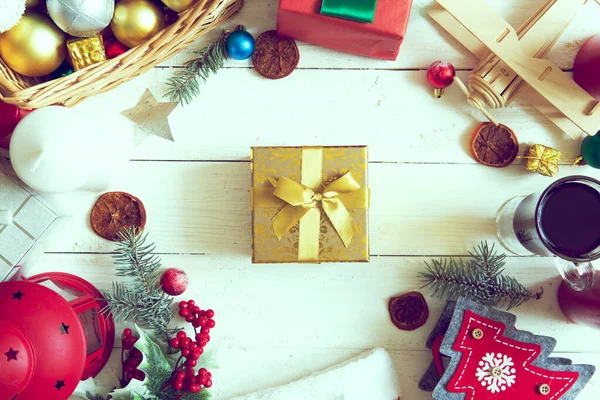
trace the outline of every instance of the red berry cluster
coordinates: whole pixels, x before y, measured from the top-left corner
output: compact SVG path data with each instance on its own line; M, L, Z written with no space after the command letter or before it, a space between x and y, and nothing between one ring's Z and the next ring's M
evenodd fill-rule
M181 354L177 362L171 377L170 384L175 391L188 391L193 393L201 391L203 387L209 389L212 385L212 374L204 368L200 368L198 372L194 372L198 360L204 351L204 347L209 343L210 339L209 333L211 329L215 327L215 322L213 318L215 314L213 310L201 310L192 299L188 301L183 301L179 303L179 315L185 318L194 328L194 339L188 337L185 331L179 331L175 338L171 339L170 343L171 347L181 350Z
M133 333L131 329L127 328L123 332L121 341L122 343L121 353L122 371L122 380L124 384L123 386L133 379L143 381L146 373L136 368L141 364L143 356L140 350L134 347L134 345L138 339ZM126 351L128 352L126 360L124 357Z

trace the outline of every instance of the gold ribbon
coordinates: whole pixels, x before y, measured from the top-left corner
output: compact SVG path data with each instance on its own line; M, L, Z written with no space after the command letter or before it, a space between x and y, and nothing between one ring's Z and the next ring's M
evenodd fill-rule
M277 207L284 206L272 220L272 224L276 237L280 240L294 226L299 222L299 241L298 258L299 262L318 262L321 210L325 212L345 246L349 246L357 228L347 208L369 208L369 190L361 187L349 171L327 185L323 185L321 176L322 166L322 147L302 147L302 184L285 177L281 177L277 180L268 178L274 188L259 187L253 188L252 195L253 207Z

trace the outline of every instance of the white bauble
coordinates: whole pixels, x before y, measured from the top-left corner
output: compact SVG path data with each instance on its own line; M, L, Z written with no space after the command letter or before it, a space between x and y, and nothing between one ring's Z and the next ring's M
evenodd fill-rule
M114 13L115 0L47 0L47 9L52 19L60 29L73 36L80 37L87 37L92 36L107 27L110 23Z
M20 19L23 15L25 10L25 0L0 0L0 33L7 31L15 25Z

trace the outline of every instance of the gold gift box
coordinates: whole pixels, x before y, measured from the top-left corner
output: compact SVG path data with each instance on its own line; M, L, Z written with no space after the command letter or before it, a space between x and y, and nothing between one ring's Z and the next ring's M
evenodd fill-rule
M252 184L251 196L252 216L252 239L253 263L287 263L304 262L309 263L332 262L369 262L368 208L369 192L367 184L368 163L366 146L348 146L344 147L253 147L251 154ZM288 210L294 215L300 206L294 206L276 197L277 191L290 186L297 189L304 184L304 190L314 194L309 199L317 199L306 213L297 223L290 223L280 238L276 234L278 218ZM351 218L351 240L341 238L349 231L340 226L340 217ZM308 242L313 243L312 257L305 255ZM339 189L352 180L353 190ZM339 213L342 207L341 215L331 215L330 209Z

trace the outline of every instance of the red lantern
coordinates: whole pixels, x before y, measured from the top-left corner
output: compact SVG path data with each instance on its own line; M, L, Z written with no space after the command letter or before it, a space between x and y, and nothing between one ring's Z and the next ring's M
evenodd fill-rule
M96 375L105 365L112 351L115 331L113 320L99 312L104 305L101 293L90 283L73 275L62 273L45 273L18 281L0 282L0 356L0 387L1 398L25 400L34 399L56 400L67 399L74 391L80 380Z

